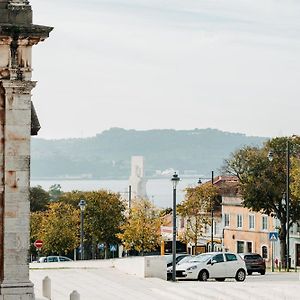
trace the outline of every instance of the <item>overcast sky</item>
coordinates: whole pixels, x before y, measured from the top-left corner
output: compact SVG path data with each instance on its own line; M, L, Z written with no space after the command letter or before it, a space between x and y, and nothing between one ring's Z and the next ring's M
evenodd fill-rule
M39 81L33 92L33 99L42 127L39 136L43 138L60 138L92 136L112 127L121 127L129 129L156 129L169 128L178 129L215 128L225 131L244 133L248 135L269 136L300 134L300 1L295 0L66 0L31 0L34 16L34 23L56 27L48 40L35 46L33 52L33 79Z

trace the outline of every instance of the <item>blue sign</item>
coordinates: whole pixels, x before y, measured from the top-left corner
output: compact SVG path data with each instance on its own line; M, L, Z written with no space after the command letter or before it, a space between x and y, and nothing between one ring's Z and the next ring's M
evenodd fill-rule
M98 246L99 251L100 250L104 250L105 246L104 243L99 243Z
M117 249L116 245L110 245L110 250L111 252L115 252Z
M278 232L269 232L269 240L272 241L277 241L278 239Z

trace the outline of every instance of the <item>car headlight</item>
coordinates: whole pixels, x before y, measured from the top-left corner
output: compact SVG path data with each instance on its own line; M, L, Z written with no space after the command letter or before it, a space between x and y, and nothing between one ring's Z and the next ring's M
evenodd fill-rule
M198 268L197 267L195 264L194 266L192 266L188 268L187 267L187 271L193 270Z

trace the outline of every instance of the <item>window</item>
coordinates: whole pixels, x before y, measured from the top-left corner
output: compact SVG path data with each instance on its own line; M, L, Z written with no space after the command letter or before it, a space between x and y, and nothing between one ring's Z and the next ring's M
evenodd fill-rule
M244 253L244 241L237 241L237 253Z
M262 257L265 259L269 258L268 257L268 250L267 246L262 246Z
M247 242L247 252L250 253L252 252L252 242Z
M253 215L249 215L249 229L254 229L255 225L254 223L255 219L255 216Z
M262 216L262 230L267 230L268 228L268 217L266 216Z
M225 253L226 261L236 261L237 259L236 255L229 253Z
M237 228L242 228L242 216L243 215L239 214L237 216Z
M224 216L224 225L225 227L229 227L229 223L230 225L229 220L229 214L225 213Z
M54 256L51 257L51 256L47 258L47 261L50 262L58 262L58 258Z
M216 255L211 259L214 260L218 263L220 262L224 262L224 259L223 254L218 254Z

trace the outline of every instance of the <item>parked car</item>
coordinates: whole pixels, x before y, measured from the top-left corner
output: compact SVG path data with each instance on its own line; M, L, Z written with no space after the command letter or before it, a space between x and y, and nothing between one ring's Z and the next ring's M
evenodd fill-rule
M181 254L176 254L176 264L185 257L190 256L189 254L183 253L179 253ZM167 267L168 267L172 266L173 258L173 256L171 255L166 255L165 258L166 256Z
M73 260L67 257L61 256L50 256L46 257L40 257L38 261L39 263L52 262L60 262L73 261Z
M246 277L246 266L244 260L237 254L229 252L210 252L206 253L203 253L194 257L190 260L177 266L176 271L176 278L181 279L192 279L202 281L206 281L210 278L214 278L218 281L223 281L227 278L234 278L238 281L244 281Z
M254 253L241 253L240 255L243 260L245 261L248 275L250 275L254 272L257 272L261 274L261 275L265 275L266 270L266 266L265 261L261 256L260 254Z
M184 263L185 263L192 259L195 256L189 255L185 256L180 256L180 260L176 263L176 266L181 264ZM172 277L173 270L173 266L171 262L170 266L167 267L167 280L170 280Z

